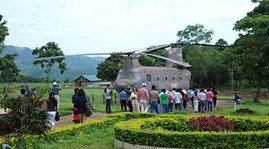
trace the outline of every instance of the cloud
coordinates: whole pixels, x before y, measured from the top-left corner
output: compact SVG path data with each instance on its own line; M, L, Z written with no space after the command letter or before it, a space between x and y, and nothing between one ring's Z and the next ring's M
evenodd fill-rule
M21 46L33 48L42 46L51 41L55 41L66 54L80 53L99 52L125 51L139 49L148 46L170 43L177 40L176 34L179 30L183 30L187 25L193 25L197 23L203 24L205 28L214 30L214 41L222 37L230 43L234 41L237 35L232 29L234 23L245 16L248 11L252 10L256 6L249 1L243 0L206 0L202 1L192 0L185 1L167 0L81 0L26 0L22 1L8 0L0 0L2 7L0 12L8 22L8 26L10 34L6 40L6 45L11 44L17 46Z

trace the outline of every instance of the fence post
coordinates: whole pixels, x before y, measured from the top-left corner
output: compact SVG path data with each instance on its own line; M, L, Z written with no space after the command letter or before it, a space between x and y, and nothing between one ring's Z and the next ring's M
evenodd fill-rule
M103 94L103 104L105 104L105 94Z
M92 92L92 103L94 103L94 94Z
M116 105L117 99L117 95L118 94L114 93L115 103Z

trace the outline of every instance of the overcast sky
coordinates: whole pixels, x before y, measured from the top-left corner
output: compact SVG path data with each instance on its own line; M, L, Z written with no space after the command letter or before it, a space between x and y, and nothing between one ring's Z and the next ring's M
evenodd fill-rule
M58 43L60 48L67 54L71 54L130 51L156 45L166 44L176 42L178 38L176 35L179 30L184 30L187 25L203 24L206 29L214 31L213 44L220 38L224 39L231 45L237 37L238 33L232 30L235 22L246 16L246 13L252 10L256 6L249 0L0 0L0 14L4 16L4 20L8 21L7 25L10 34L6 39L5 44L24 47L28 47L32 49L42 46L51 41Z

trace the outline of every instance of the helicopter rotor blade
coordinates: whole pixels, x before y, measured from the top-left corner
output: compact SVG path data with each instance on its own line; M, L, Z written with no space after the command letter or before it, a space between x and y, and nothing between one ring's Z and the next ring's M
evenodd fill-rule
M77 56L84 56L99 55L111 55L111 53L88 53L84 54L74 54L70 55L56 56L49 57L39 58L24 60L19 60L14 62L21 62L30 61L47 60L56 59L68 57Z
M224 48L229 46L215 45L210 44L206 44L192 43L194 44L188 43L172 43L170 44L166 44L155 46L151 46L153 47L146 48L146 50L138 52L136 52L142 49L137 50L133 52L135 54L148 53L161 49L169 47L173 47L177 46L181 47L185 45L189 45L200 46L207 46L216 47L220 47Z
M181 61L174 60L172 59L157 55L148 53L143 53L146 55L159 58L172 62L180 65L184 67L190 67L192 66L188 63Z
M136 54L147 53L155 51L161 49L166 48L171 46L173 44L165 44L161 45L155 46L150 47L143 51L135 53Z
M206 44L192 43L176 43L173 45L178 45L182 46L187 45L199 46L203 46L216 47L220 47L225 48L229 46L225 46L213 44Z

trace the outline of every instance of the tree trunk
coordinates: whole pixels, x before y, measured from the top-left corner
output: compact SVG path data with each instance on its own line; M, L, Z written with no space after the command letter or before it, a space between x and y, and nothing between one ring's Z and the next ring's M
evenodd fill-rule
M231 89L233 92L234 88L234 74L233 69L230 74L231 80Z
M260 102L259 98L260 94L260 93L262 82L263 77L259 77L259 78L257 86L256 97L254 98L254 102Z
M191 79L190 77L191 85L190 86L194 87L195 85L194 86L195 79L195 75L193 73Z
M202 86L203 78L201 76L199 86L200 88Z

